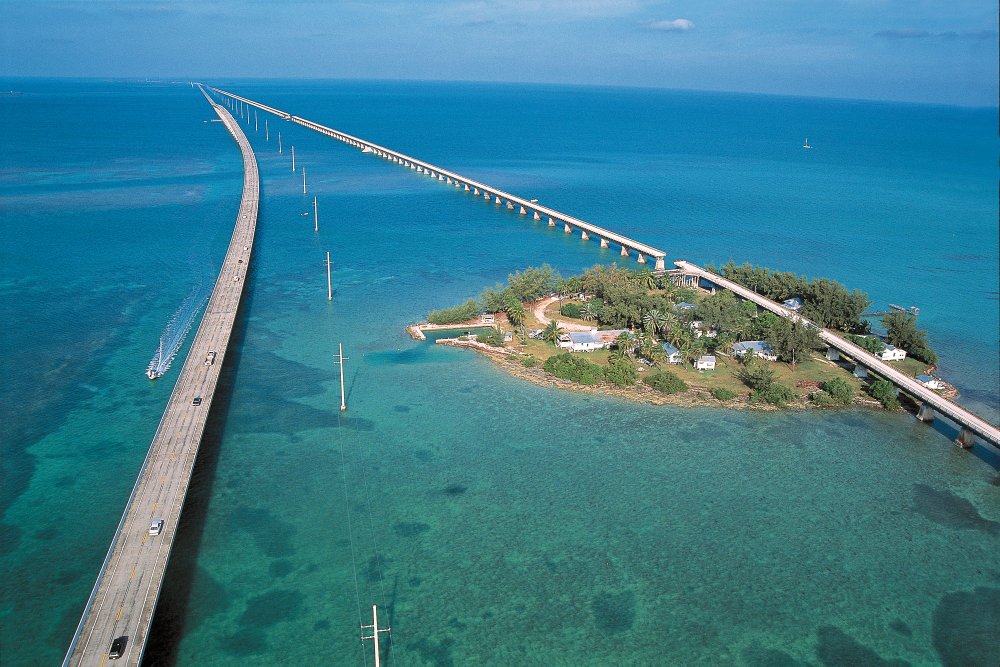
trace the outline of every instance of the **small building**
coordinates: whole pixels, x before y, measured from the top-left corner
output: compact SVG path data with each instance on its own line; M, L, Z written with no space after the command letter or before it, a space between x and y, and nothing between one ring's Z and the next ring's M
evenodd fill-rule
M483 313L480 317L481 324L486 324L493 325L495 318L493 313Z
M702 355L697 358L695 365L696 370L715 370L716 366L716 357L712 355Z
M700 338L705 337L710 338L714 338L718 337L718 330L713 328L706 327L703 321L699 320L695 320L690 323L691 331L696 338Z
M927 374L923 374L916 376L915 380L925 387L936 390L942 390L946 388L946 384L938 378Z
M589 331L579 332L571 332L560 335L558 342L558 347L574 352L581 351L593 351L610 347L616 343L619 336L628 330L608 330L598 331L596 327Z
M662 348L666 356L667 362L671 364L679 364L683 362L683 357L678 348L668 343L663 343Z
M905 350L887 344L884 350L877 355L884 361L896 361L905 359L907 354Z
M770 344L765 341L746 341L738 342L733 344L733 352L736 357L743 357L752 352L757 357L770 361L777 361L777 356Z
M799 311L803 305L803 301L801 297L793 297L783 301L782 305L786 308L793 311Z

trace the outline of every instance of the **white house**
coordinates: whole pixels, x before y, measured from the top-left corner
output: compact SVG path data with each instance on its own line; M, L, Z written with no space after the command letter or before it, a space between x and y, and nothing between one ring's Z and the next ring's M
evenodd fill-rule
M698 357L695 363L695 368L698 370L715 370L716 366L716 357L711 355L703 355Z
M894 361L906 359L907 352L904 350L887 344L885 348L878 356L884 361Z
M741 341L733 344L733 352L735 356L742 357L751 352L756 356L771 361L777 361L777 356L770 344L765 341Z
M942 380L927 374L917 375L915 378L919 383L928 388L938 390L942 390L946 388L945 384Z
M590 331L565 333L559 336L558 344L560 348L575 352L580 351L592 351L609 347L616 343L618 337L627 330L608 330L598 331L595 326Z
M665 342L662 346L664 352L668 363L675 364L679 364L683 362L683 357L678 348Z

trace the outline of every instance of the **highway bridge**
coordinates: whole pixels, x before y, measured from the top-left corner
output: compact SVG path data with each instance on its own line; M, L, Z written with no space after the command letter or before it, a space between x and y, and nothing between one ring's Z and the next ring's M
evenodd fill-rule
M597 238L602 248L608 248L612 242L620 247L620 255L624 257L636 253L637 263L646 264L648 258L654 259L654 270L661 271L665 269L665 252L659 249L540 204L534 199L529 200L402 153L346 133L288 113L226 91L209 87L228 102L252 106L330 137L362 150L450 185L512 210L518 210L521 215L531 214L534 220L548 219L548 226L562 224L565 233L578 231L583 239Z
M136 665L140 663L197 455L242 296L253 244L259 205L259 181L257 164L249 142L232 115L201 90L239 145L243 157L244 181L242 197L232 238L205 313L161 419L109 549L64 660L64 665L103 665L108 658L113 641L125 636L119 664ZM150 531L151 522L163 520L162 531L155 535Z
M683 274L696 276L710 283L729 290L738 295L777 315L810 324L817 330L820 337L825 343L879 376L891 382L902 391L909 395L918 403L933 409L957 424L960 430L957 442L964 447L972 447L976 434L995 447L1000 448L1000 429L972 412L935 392L835 332L822 328L788 308L730 280L709 272L699 266L684 260L678 260L673 263ZM927 408L922 410L927 416Z

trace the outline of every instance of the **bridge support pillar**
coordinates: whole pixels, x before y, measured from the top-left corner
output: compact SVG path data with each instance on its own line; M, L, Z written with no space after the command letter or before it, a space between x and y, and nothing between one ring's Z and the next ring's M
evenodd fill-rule
M479 196L481 194L478 188L474 188L473 193L475 196Z
M490 193L484 191L483 194L484 199L488 201L491 199Z
M586 240L590 239L588 234L585 230L581 230L581 239Z
M468 192L469 190L470 192L470 188L467 183L465 184L464 185L464 191ZM478 193L479 192L475 193L478 194Z
M456 188L460 188L462 184L460 182L456 180L455 182L454 180L454 184ZM468 188L466 185L466 190L468 190Z
M571 226L567 223L565 223L564 226L564 233L568 233L567 234L572 232L572 230Z
M506 201L506 208L509 210L514 210L515 207L514 206L512 202L508 201Z
M451 184L452 182L452 180L449 176L446 180L447 184Z
M637 253L637 262L641 264L645 264L646 260L643 254L641 253Z
M625 257L629 256L629 252L627 248L625 246L621 246L620 256Z
M923 422L933 422L935 417L934 408L927 402L921 404L917 412L916 417L919 420Z
M519 210L519 214L522 215L527 215L527 211L523 205L521 205Z
M657 271L665 271L665 257L657 257L656 260L654 270Z
M533 214L533 218L535 221L539 221L541 218L541 217L537 211L534 211Z
M828 347L826 354L826 359L832 361L838 361L840 358L840 351L833 347Z
M609 244L607 240L602 238L600 240L600 247L603 248L608 248Z
M495 204L500 205L501 205L501 198L498 196L496 196L495 199Z
M439 181L443 181L445 180L443 175L439 174L438 175L438 179Z
M557 225L552 217L548 217L548 221L547 225L550 227L554 227Z
M856 364L853 373L854 376L858 378L863 379L868 377L868 373L867 368L859 364Z
M975 441L975 436L974 432L966 427L962 427L955 441L956 445L964 449L970 449L974 447Z

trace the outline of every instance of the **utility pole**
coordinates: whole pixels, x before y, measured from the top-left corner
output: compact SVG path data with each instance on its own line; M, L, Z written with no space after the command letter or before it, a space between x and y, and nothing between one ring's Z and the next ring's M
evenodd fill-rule
M332 292L331 269L332 263L330 257L330 253L331 252L327 251L326 256L327 277L328 287L328 301L332 301Z
M362 640L369 639L373 639L374 643L375 667L380 667L379 634L381 632L390 632L390 627L378 628L377 613L376 605L373 605L372 609L373 617L373 623L370 625L362 625L362 630L368 629L372 629L372 634L369 636L362 635Z
M304 196L307 193L306 188L306 169L303 165L302 169L303 181L303 192Z
M255 131L256 133L259 129L258 120L258 114L256 108L255 110Z
M340 408L341 411L346 411L345 389L344 378L344 361L350 358L343 357L342 343L339 343L339 358L334 362L339 364L340 368L341 405Z
M317 199L318 198L314 197L314 232L318 232L318 204Z
M291 169L293 173L296 171L295 166L295 160L294 145L292 145L291 148Z
M282 153L282 149L281 134L279 130L278 134L278 138L279 154Z
M268 120L269 119L265 118L265 141L269 141L269 135Z

